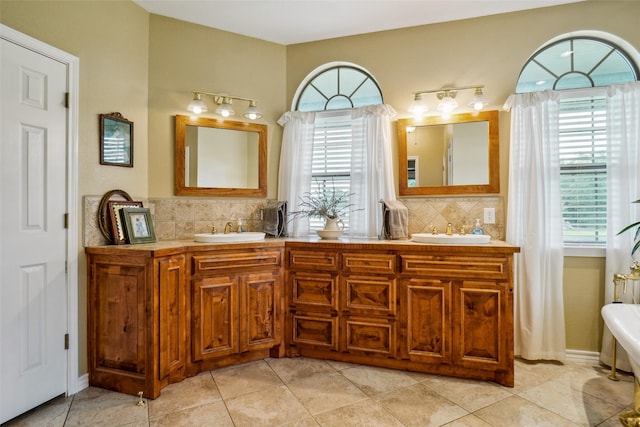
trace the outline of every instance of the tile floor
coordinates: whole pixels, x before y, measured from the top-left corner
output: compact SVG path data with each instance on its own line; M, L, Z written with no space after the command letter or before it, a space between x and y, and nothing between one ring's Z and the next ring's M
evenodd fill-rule
M232 426L367 426L619 426L618 414L632 409L633 393L633 376L619 374L620 382L607 380L608 369L597 364L581 363L533 363L516 360L516 385L512 389L489 382L467 380L303 358L265 360L207 372L164 388L159 399L147 401L145 407L135 406L139 398L91 387L69 397L60 397L2 426Z

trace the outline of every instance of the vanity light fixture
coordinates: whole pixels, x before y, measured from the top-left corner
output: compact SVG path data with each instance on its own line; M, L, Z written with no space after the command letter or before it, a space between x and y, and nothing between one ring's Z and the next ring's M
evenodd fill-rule
M455 99L459 91L470 90L474 90L473 98L469 105L473 107L476 111L482 110L488 103L483 94L484 85L473 85L475 86L456 87L452 87L414 92L414 100L408 110L413 114L416 119L422 118L428 109L426 104L422 99L422 94L427 94L434 93L440 102L436 109L441 112L443 116L447 117L458 107L458 103Z
M475 111L481 111L488 103L486 99L483 94L483 91L481 87L477 87L474 91L474 95L472 100L470 104L470 106L472 106Z
M208 111L208 109L205 103L202 99L203 96L209 96L218 107L215 109L216 113L226 118L234 115L235 113L232 104L233 100L244 101L249 103L247 110L243 113L243 117L252 120L260 119L262 115L257 106L257 100L248 98L223 94L194 91L193 94L193 99L188 105L187 110L197 115L198 114Z

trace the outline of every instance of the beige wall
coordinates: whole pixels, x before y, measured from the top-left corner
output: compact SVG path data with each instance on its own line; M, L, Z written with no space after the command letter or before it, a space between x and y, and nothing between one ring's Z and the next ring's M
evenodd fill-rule
M329 61L350 61L367 68L378 80L386 102L395 107L401 117L406 117L412 91L451 85L484 84L491 108L499 109L513 89L522 65L539 46L555 36L577 30L599 30L616 34L640 49L640 33L637 29L640 2L591 1L564 6L412 28L289 46L283 46L149 14L130 1L25 1L1 0L0 5L0 22L80 58L79 195L100 195L114 188L124 189L136 198L173 197L173 114L184 113L192 90L217 91L257 98L266 114L261 121L269 126L269 197L275 197L282 129L274 122L288 109L297 86L310 71ZM581 259L567 259L564 282L568 348L599 351L600 330L599 309L602 302L603 268L593 268L590 263ZM98 114L118 111L135 123L134 168L100 166L98 160ZM80 372L86 372L86 287L83 248L79 248ZM501 112L501 195L507 195L509 113ZM586 331L583 324L593 325ZM82 212L79 199L77 212Z
M277 177L282 129L276 122L284 110L285 96L286 50L284 46L151 14L150 23L149 46L149 197L173 197L174 131L174 115L187 114L186 107L192 99L194 90L217 93L222 93L257 99L264 116L257 122L268 125L268 198L275 198L277 190ZM234 101L234 108L237 115L249 106L246 102ZM204 100L212 110L211 98Z
M128 1L108 2L102 1L19 1L1 0L0 5L0 22L12 28L78 57L79 61L79 104L78 167L78 191L77 210L80 222L78 255L79 301L79 373L87 372L86 345L86 264L82 242L82 211L81 196L88 194L102 194L116 188L125 190L134 197L145 197L148 192L148 167L147 144L148 52L149 14L143 9ZM134 168L129 168L99 165L99 114L117 111L134 123Z
M484 93L489 102L489 109L501 109L505 101L514 90L519 73L528 58L544 44L554 37L575 31L591 30L608 32L625 40L640 50L640 32L637 24L640 13L640 1L593 1L431 25L287 46L287 102L289 106L301 79L317 67L330 61L346 61L362 65L377 79L385 100L397 110L398 118L409 117L408 108L412 99L412 92L449 86L485 85ZM610 285L604 278L604 259L569 258L565 258L564 292L567 344L568 349L598 352L600 348L602 323L599 311L603 303L604 287ZM500 111L500 134L501 194L506 198L508 190L509 113ZM427 98L432 112L436 104Z

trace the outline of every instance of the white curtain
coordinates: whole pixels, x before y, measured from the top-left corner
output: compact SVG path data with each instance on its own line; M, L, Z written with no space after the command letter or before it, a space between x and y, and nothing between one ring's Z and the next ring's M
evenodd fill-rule
M352 109L352 144L351 167L351 202L354 206L349 218L350 228L349 234L353 237L371 238L379 236L382 226L382 207L379 200L395 200L395 187L394 182L391 143L391 118L395 116L395 110L390 105L374 105Z
M358 237L376 237L381 230L382 218L380 199L395 200L395 187L393 179L390 120L396 113L389 105L373 105L351 109L352 133L351 174L351 192L354 193L350 201L354 205L349 217L350 235ZM289 212L300 210L300 197L311 189L311 167L315 113L295 112L287 112L277 121L284 129L278 183L278 200L287 200ZM288 223L288 234L293 237L309 234L309 223L307 218L299 217Z
M310 192L311 182L312 156L315 116L315 112L286 112L277 122L284 128L279 168L278 183L278 200L288 201L288 212L300 211L300 197L306 192ZM295 237L309 234L309 222L307 218L298 217L287 223L287 231L290 236Z
M507 224L506 237L508 242L521 248L520 254L516 254L514 264L515 354L530 360L564 360L566 352L562 275L563 271L563 237L560 186L559 145L558 141L559 103L557 92L546 91L514 95L509 99L507 107L511 106L511 138Z
M640 81L621 85L614 85L609 87L606 94L607 100L607 154L607 204L608 208L605 289L605 303L610 303L613 299L613 273L627 274L632 261L631 251L634 232L630 231L617 235L624 227L640 219L640 206L630 203L640 198ZM612 359L612 336L605 324L600 359L604 364L611 365ZM627 355L618 344L616 352L616 367L626 371L631 371ZM626 295L620 290L620 300L631 303L631 289L629 288Z

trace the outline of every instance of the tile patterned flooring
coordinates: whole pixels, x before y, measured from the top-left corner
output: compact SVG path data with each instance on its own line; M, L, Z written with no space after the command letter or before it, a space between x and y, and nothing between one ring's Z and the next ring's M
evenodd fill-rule
M159 399L147 401L145 406L136 406L137 397L90 387L71 397L60 397L3 425L8 426L147 426L262 426L422 426L480 427L493 426L619 426L618 415L633 408L633 376L620 374L618 382L607 380L608 368L595 364L568 362L564 364L548 362L532 363L516 359L514 389L488 382L461 379L304 358L265 359L264 360L206 372L164 388Z

